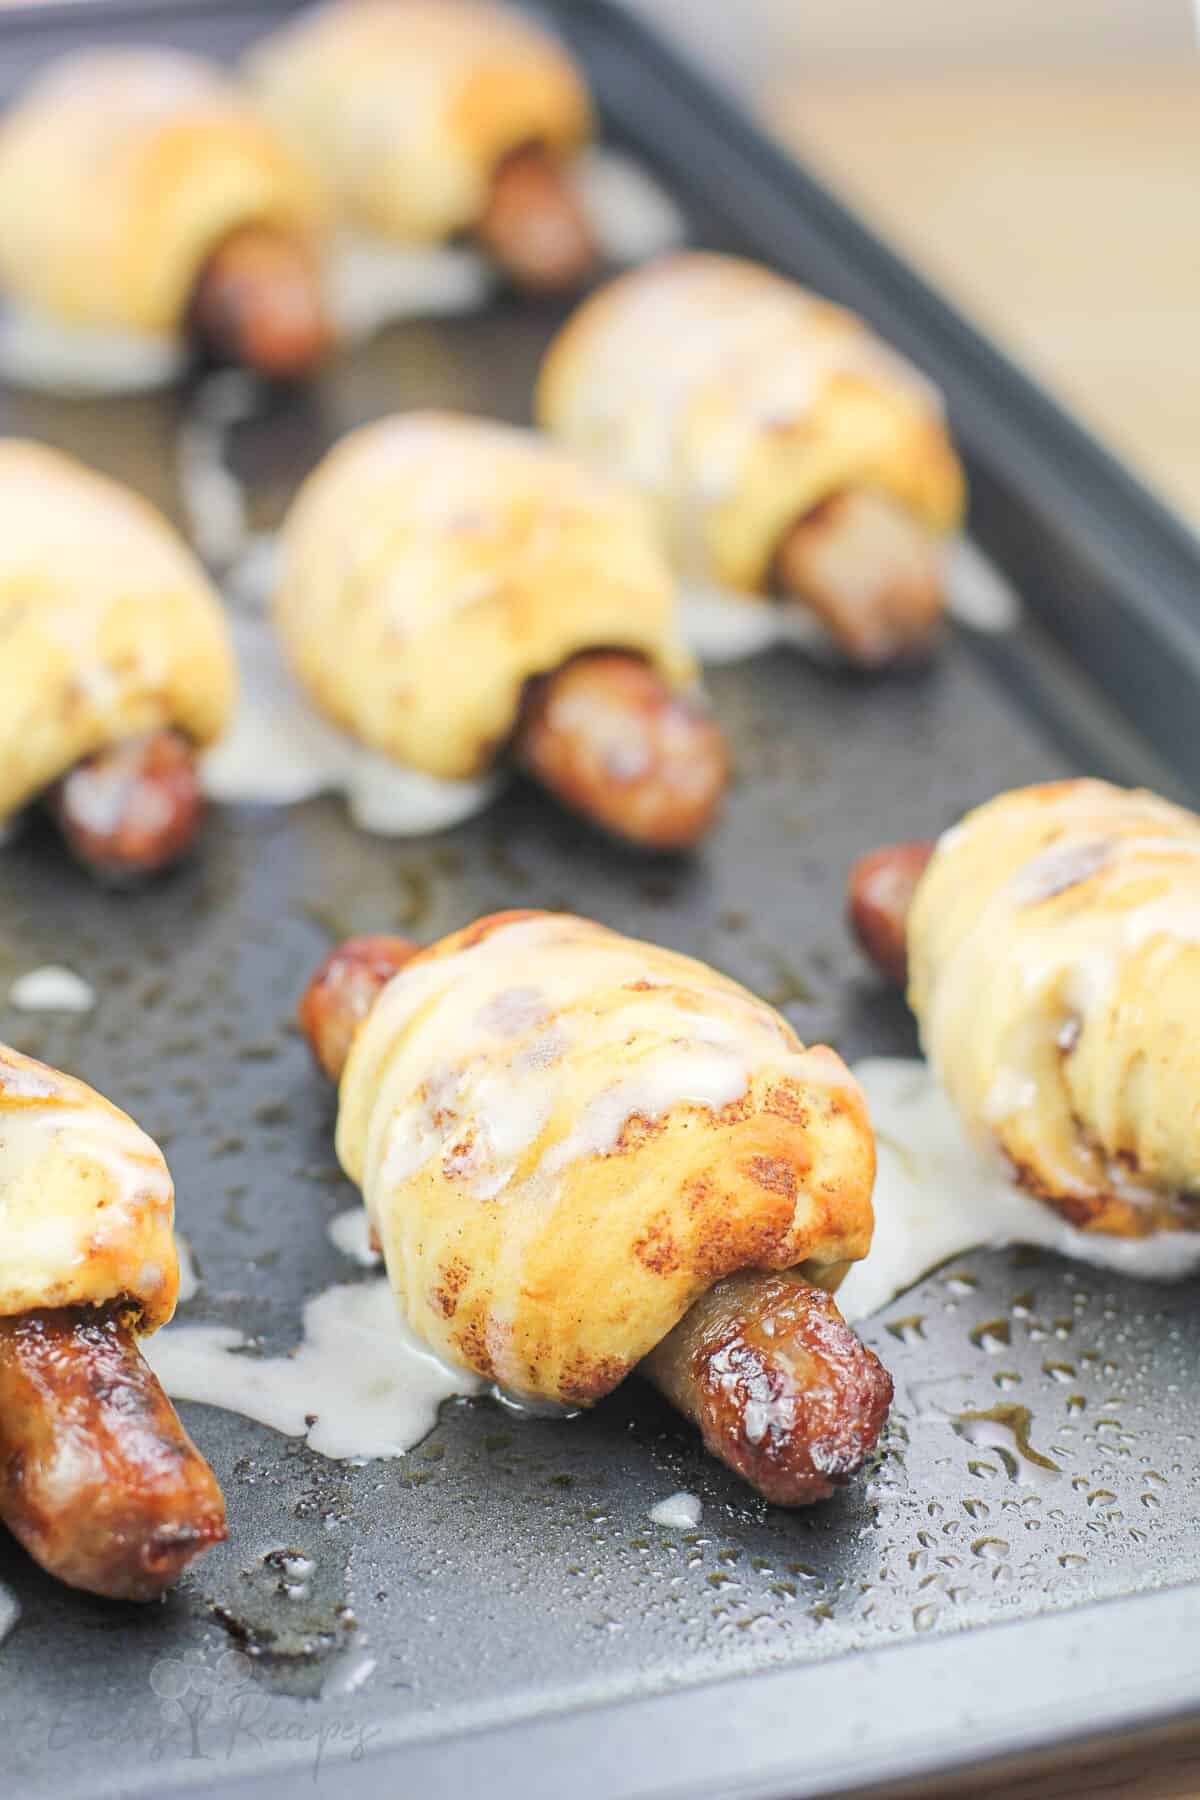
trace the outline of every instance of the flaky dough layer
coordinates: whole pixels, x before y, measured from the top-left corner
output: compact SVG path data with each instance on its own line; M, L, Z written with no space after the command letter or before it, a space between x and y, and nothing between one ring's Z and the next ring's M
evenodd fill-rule
M851 314L752 262L707 253L685 251L620 276L582 304L552 344L539 379L538 421L565 444L639 486L653 501L676 564L687 578L753 594L766 590L775 553L786 531L830 494L862 488L883 492L940 535L958 527L963 509L963 479L934 389Z
M1099 781L1080 779L1017 790L979 807L944 836L916 891L908 928L910 994L928 1059L978 1144L1003 1153L1023 1182L1084 1228L1137 1237L1161 1227L1200 1225L1200 1047L1195 1004L1200 991L1200 818L1147 792L1124 790Z
M534 143L565 152L588 138L592 113L584 79L563 45L516 12L478 0L341 0L306 13L259 44L247 60L247 73L269 115L307 152L326 179L344 215L364 230L401 240L434 242L471 228L481 218L495 169L511 151Z
M413 1330L441 1354L522 1395L575 1404L592 1402L613 1388L675 1325L697 1296L731 1270L836 1264L865 1255L872 1231L873 1138L860 1090L838 1057L826 1048L804 1049L786 1022L766 1004L699 962L568 915L517 913L486 918L423 952L385 987L354 1041L340 1090L337 1150L348 1175L362 1187L400 1301Z
M90 752L151 730L173 726L200 747L220 735L232 707L237 677L221 606L199 564L165 520L136 494L59 452L30 442L0 439L0 821L31 800Z
M444 778L470 777L486 769L516 723L523 685L585 649L618 648L641 654L678 688L690 684L695 672L677 634L674 585L637 502L528 433L451 414L423 413L394 417L352 433L330 453L302 487L285 524L275 619L288 659L318 707L345 730L406 764Z
M173 1231L173 1185L160 1149L130 1118L83 1083L0 1044L0 1315L11 1316L32 1310L129 1301L139 1311L138 1330L153 1331L172 1315L177 1294L178 1270Z
M312 239L323 221L324 203L314 176L220 69L199 58L168 49L85 50L58 60L43 71L0 124L0 289L30 310L62 323L173 337L180 328L196 277L210 253L233 230L252 224L272 225Z

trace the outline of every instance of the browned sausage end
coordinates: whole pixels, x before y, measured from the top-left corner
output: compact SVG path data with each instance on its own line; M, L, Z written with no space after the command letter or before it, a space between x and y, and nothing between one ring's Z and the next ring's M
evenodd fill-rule
M383 987L417 954L420 947L403 937L380 934L349 939L329 953L316 970L298 1006L298 1020L319 1067L335 1082L340 1080L354 1035Z
M824 1500L849 1482L873 1452L888 1416L893 1390L892 1379L874 1354L843 1320L831 1295L794 1273L743 1272L716 1283L642 1364L642 1371L701 1432L707 1449L773 1504L792 1507Z
M907 981L907 920L917 885L935 850L933 841L921 840L882 848L859 858L850 871L847 887L847 910L849 923L865 954L890 980L903 987Z
M714 825L728 780L728 757L722 732L702 704L691 696L672 691L658 672L633 654L599 650L576 657L554 673L530 685L514 742L514 754L523 768L564 803L614 835L651 849L682 850L697 844Z
M0 1517L41 1566L67 1584L112 1598L145 1601L161 1595L194 1557L226 1537L225 1506L214 1474L190 1440L165 1393L140 1354L132 1328L117 1310L80 1309L38 1311L0 1321Z
M167 730L112 745L82 760L47 793L46 800L73 855L100 876L118 881L154 874L174 862L188 849L203 819L205 803L193 749L179 733Z

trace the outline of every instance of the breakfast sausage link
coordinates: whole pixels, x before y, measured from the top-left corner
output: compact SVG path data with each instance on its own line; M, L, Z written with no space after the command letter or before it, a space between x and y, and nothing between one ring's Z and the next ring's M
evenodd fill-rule
M602 651L580 656L529 687L514 744L516 758L526 771L567 805L614 834L651 849L684 849L697 843L713 825L728 779L727 753L720 730L705 709L692 698L673 692L655 670L632 654Z
M887 1418L894 1385L879 1360L843 1320L831 1295L794 1272L744 1271L718 1282L640 1365L641 1370L701 1432L707 1449L774 1505L799 1506L826 1499L853 1477L874 1449Z
M847 911L850 925L865 953L887 977L902 987L907 984L907 921L915 890L934 852L933 841L922 840L882 848L860 858L852 867L847 882Z
M587 217L564 164L541 147L528 147L509 156L498 168L476 235L487 252L518 287L536 294L570 293L583 284L598 262L597 248Z
M324 360L333 344L333 330L322 290L319 268L306 245L268 227L247 227L230 235L212 252L193 289L187 320L189 335L199 348L217 361L251 369L269 378L285 380L310 375Z
M776 550L772 584L783 594L800 602L820 619L850 661L867 669L924 656L932 646L944 607L944 584L938 543L917 519L884 496L864 490L839 492L822 501L792 527Z
M379 992L418 951L419 946L400 936L368 935L347 940L331 952L318 967L299 1003L298 1020L319 1066L335 1083L340 1080L356 1029L369 1012Z
M226 1537L225 1506L213 1472L192 1443L154 1375L140 1355L132 1329L116 1312L80 1308L39 1311L0 1320L0 1517L42 1568L70 1585L113 1598L145 1601L161 1595L194 1556Z
M82 760L48 792L47 801L72 852L96 873L113 881L152 874L173 862L190 846L203 817L205 804L193 751L184 738L173 730L115 744Z

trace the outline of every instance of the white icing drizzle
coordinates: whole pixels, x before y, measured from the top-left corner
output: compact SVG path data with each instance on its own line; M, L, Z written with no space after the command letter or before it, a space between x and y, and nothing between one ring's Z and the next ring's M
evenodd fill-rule
M366 337L390 323L413 317L437 317L474 312L487 304L496 283L486 256L470 246L451 244L408 244L349 232L341 234L331 256L328 280L331 309L340 337L352 342Z
M206 792L217 801L291 805L331 791L344 795L354 822L364 830L388 836L422 835L449 829L483 809L500 789L499 777L457 781L444 780L404 765L362 744L320 717L304 696L284 662L275 634L266 618L233 617L231 630L239 666L240 690L234 721L221 741L201 759L201 776Z
M702 1503L699 1497L686 1491L681 1491L670 1496L651 1508L648 1515L652 1522L666 1527L684 1530L693 1529L699 1525L702 1515Z
M189 413L179 428L176 451L179 494L191 542L205 561L222 570L242 554L247 541L247 505L244 491L230 464L230 434L236 425L252 417L260 404L261 387L256 378L244 370L228 369L208 377L195 392Z
M571 164L571 178L604 261L623 266L640 263L685 243L688 233L687 222L676 202L646 167L627 153L599 143L582 151Z
M175 1231L175 1241L179 1272L177 1304L184 1304L193 1299L198 1292L201 1284L192 1247L189 1241L181 1232Z
M0 1644L10 1634L18 1622L21 1615L21 1608L16 1595L5 1583L0 1583Z
M261 614L269 610L282 573L282 544L278 533L247 533L239 554L226 570L222 584L225 596L236 609Z
M362 1267L378 1267L382 1260L381 1252L372 1247L370 1220L364 1206L356 1204L338 1214L327 1226L327 1235L338 1251Z
M159 1150L126 1115L97 1103L83 1084L37 1065L0 1060L0 1288L47 1288L73 1276L81 1262L125 1241L146 1242L172 1217L173 1185ZM70 1182L49 1185L45 1192L30 1182L30 1172L53 1160L75 1171ZM111 1179L111 1190L92 1179L98 1206L79 1185L90 1167ZM137 1286L154 1287L161 1279L162 1269L148 1262L141 1271Z
M1020 622L1022 607L1017 591L992 561L972 539L964 535L950 541L944 552L947 613L960 625L984 634L1002 634L1015 628Z
M0 375L17 386L70 395L134 393L169 385L177 379L187 361L184 346L173 338L68 323L9 301L0 312Z
M850 1323L872 1315L941 1264L972 1249L1016 1243L1035 1246L1140 1279L1174 1280L1200 1269L1200 1232L1164 1231L1142 1239L1126 1239L1075 1229L1048 1206L1015 1185L1001 1167L991 1167L969 1144L955 1112L925 1063L914 1059L870 1058L853 1070L865 1093L876 1136L879 1163L875 1191L875 1229L870 1255L850 1269L837 1293L838 1306Z
M443 1363L407 1331L387 1281L382 1278L327 1289L305 1304L303 1340L290 1355L264 1358L243 1354L247 1340L234 1328L203 1324L173 1324L141 1342L143 1352L171 1397L216 1406L257 1421L290 1436L304 1436L313 1451L336 1460L385 1458L403 1455L434 1427L440 1403L451 1396L477 1394L483 1386L473 1375Z
M9 1004L19 1010L84 1014L92 1010L96 1001L95 991L84 979L65 966L49 964L24 973L11 984L8 997Z

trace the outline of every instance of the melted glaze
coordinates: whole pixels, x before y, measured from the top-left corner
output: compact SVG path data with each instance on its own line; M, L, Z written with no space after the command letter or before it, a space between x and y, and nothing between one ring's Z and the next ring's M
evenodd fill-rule
M841 661L841 653L823 623L798 604L786 604L722 588L701 578L685 579L681 594L681 614L684 637L697 659L708 665L740 661L782 644L797 648L824 660ZM946 613L964 628L987 634L998 634L1015 628L1020 618L1020 603L1009 583L971 540L963 538L952 542L945 550Z
M82 978L63 965L49 964L26 973L15 980L10 987L8 998L10 1006L23 1011L41 1011L83 1014L92 1010L96 1001L95 990Z
M572 180L604 261L622 266L639 263L685 243L688 224L674 200L645 167L625 152L597 144L581 152L572 165Z
M1162 1232L1137 1240L1080 1231L1009 1179L1003 1167L989 1165L968 1143L956 1114L925 1063L914 1059L871 1058L853 1069L864 1091L876 1133L878 1168L874 1199L876 1219L872 1248L867 1258L851 1267L837 1293L838 1307L850 1323L875 1313L940 1265L975 1248L1011 1244L1033 1245L1141 1279L1177 1280L1200 1268L1200 1233Z
M702 1515L702 1503L699 1496L682 1491L668 1497L650 1509L648 1516L652 1522L667 1527L683 1530L694 1529L699 1525Z
M449 782L407 767L357 741L321 718L302 693L284 663L275 634L266 618L234 617L230 625L239 667L240 691L233 723L220 743L204 756L200 770L205 791L217 801L292 805L329 792L343 794L354 822L364 830L388 836L422 835L449 829L484 808L499 790L498 778Z
M326 1289L305 1304L303 1341L287 1356L261 1357L244 1354L248 1340L234 1328L204 1324L172 1324L141 1343L143 1352L171 1397L211 1405L251 1418L289 1436L304 1436L312 1450L336 1460L401 1456L432 1429L443 1399L480 1392L483 1385L470 1373L447 1366L407 1332L386 1278Z
M128 393L152 390L176 381L187 359L183 345L173 338L70 324L9 302L0 315L0 374L17 386L65 394Z

